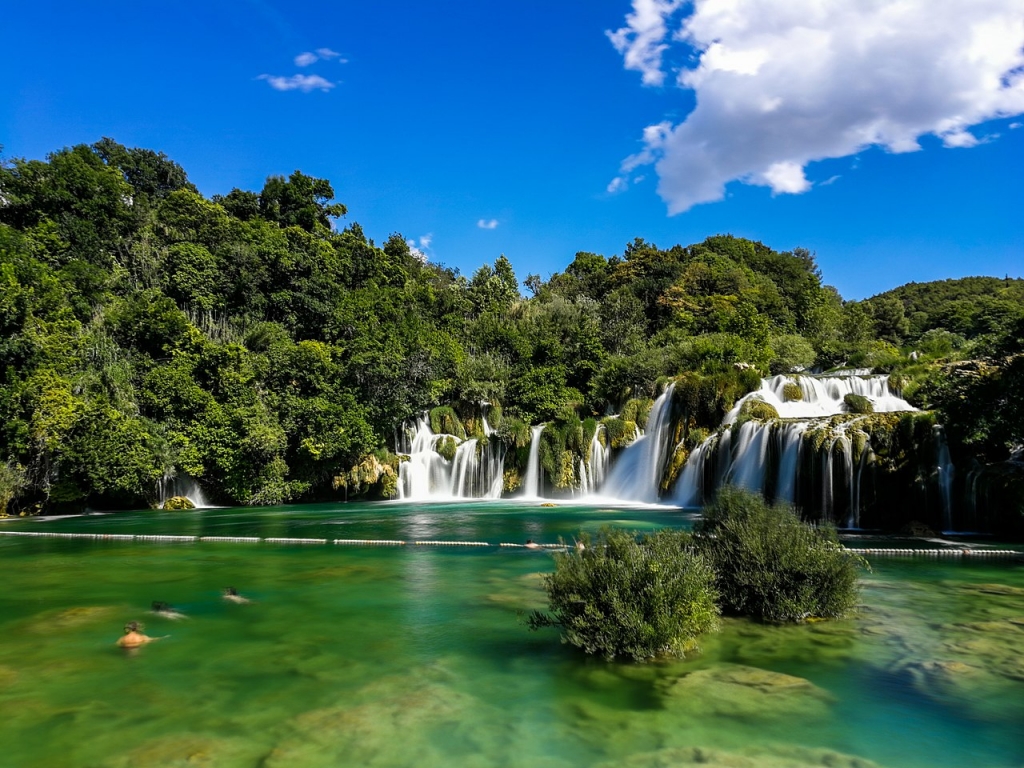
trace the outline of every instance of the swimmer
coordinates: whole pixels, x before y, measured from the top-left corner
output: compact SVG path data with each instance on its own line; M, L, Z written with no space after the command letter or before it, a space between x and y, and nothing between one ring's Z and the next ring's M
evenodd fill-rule
M138 622L132 621L125 625L124 630L124 635L117 640L117 645L123 648L134 649L146 644L164 638L152 638L140 632L141 626Z
M228 587L223 590L223 600L237 604L248 604L252 602L251 600L240 595L234 587Z
M153 601L151 605L151 611L155 614L168 619L175 620L186 619L186 615L176 610L166 602L160 601Z
M524 546L530 549L541 549L541 545L538 544L531 539L528 539Z

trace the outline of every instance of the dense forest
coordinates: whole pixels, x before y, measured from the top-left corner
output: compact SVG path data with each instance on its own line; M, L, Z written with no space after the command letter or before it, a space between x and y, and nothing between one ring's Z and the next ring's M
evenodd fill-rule
M694 245L663 248L636 238L614 257L578 252L563 273L518 277L504 255L467 277L443 265L423 262L398 232L378 246L346 214L329 181L301 174L269 178L259 192L236 189L205 199L166 155L105 140L56 151L44 161L13 159L0 168L0 513L144 507L157 501L161 482L180 473L198 479L209 496L224 504L261 504L392 494L397 463L395 430L405 420L426 410L446 433L480 433L479 403L487 401L492 436L521 453L529 438L528 425L548 421L559 451L572 452L602 416L642 424L643 409L671 377L689 402L694 431L713 429L734 401L768 374L852 366L890 372L914 405L938 411L958 460L1004 463L1024 441L1024 280L973 278L904 286L864 301L846 301L824 282L809 251L778 252L760 243L721 234ZM572 475L555 451L545 465L550 475Z

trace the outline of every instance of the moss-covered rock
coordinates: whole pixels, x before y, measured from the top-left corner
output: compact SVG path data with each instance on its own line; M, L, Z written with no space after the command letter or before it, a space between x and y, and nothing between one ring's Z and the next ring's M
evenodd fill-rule
M182 496L174 496L166 500L160 508L166 511L172 511L191 510L195 509L194 503L186 497Z
M682 471L691 452L684 443L678 443L667 466L661 482L660 487L663 492L668 490L674 485Z
M434 444L434 451L448 461L452 461L456 453L458 447L458 443L454 437L450 435L447 435L437 438Z
M607 444L612 448L617 449L623 448L635 441L638 435L637 426L635 422L625 420L618 417L608 417L601 421L605 428Z
M851 393L844 396L844 402L847 412L857 414L870 414L874 413L874 407L872 401L868 398L864 396Z
M515 468L506 468L503 474L503 493L512 493L518 490L522 484L522 479L519 470Z
M440 406L433 409L429 412L429 418L431 429L435 434L443 434L452 435L462 440L466 439L467 435L463 424L453 408L449 406Z
M778 412L774 406L756 397L752 397L744 402L740 409L736 423L752 420L763 421L771 421L779 418Z
M794 382L787 382L783 387L783 397L786 402L794 402L803 400L803 390L801 386Z

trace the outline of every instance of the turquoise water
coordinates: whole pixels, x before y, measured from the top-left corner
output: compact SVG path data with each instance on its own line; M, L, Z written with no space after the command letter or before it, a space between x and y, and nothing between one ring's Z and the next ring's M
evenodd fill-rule
M604 663L560 644L556 630L531 633L522 626L516 612L545 607L540 575L553 569L550 554L522 549L117 542L0 537L4 584L0 597L0 764L16 766L429 766L750 765L1019 766L1024 763L1024 569L1020 562L877 561L865 580L861 613L847 621L779 628L730 619L702 641L702 652L684 661L641 665ZM229 536L465 540L498 542L551 541L609 523L635 529L691 524L692 517L679 511L559 506L555 508L497 503L423 506L380 504L152 513L2 523L4 529ZM114 646L123 623L142 620L148 634L167 638L129 654ZM165 600L189 616L176 622L147 612L152 600ZM256 601L249 606L223 603L219 591L230 584Z

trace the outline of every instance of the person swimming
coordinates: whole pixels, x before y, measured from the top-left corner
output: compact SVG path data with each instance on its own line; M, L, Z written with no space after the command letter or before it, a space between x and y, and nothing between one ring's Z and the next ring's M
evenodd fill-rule
M185 619L186 615L176 610L166 602L162 601L153 601L151 605L151 611L155 614L168 619L174 620Z
M137 648L143 645L164 638L154 638L146 635L141 632L142 627L138 622L132 621L125 625L123 636L117 640L117 645L123 648L132 649Z
M252 602L251 600L240 595L234 587L226 587L223 591L222 595L224 600L230 602L238 604L248 604Z
M541 549L542 547L531 539L528 539L524 546L530 549Z

